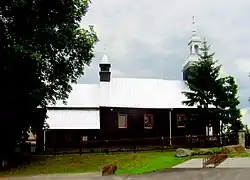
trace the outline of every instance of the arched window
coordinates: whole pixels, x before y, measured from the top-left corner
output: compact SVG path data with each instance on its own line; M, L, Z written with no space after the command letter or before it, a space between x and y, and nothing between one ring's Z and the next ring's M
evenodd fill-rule
M199 46L197 45L195 45L194 48L196 54L200 53L199 52Z

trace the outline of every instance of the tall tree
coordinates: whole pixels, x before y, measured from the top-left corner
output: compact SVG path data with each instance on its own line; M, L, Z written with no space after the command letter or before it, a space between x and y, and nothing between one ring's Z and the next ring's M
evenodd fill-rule
M188 92L183 92L187 99L187 100L183 102L186 105L191 106L195 105L201 109L202 114L205 121L207 121L212 118L215 118L221 121L221 130L223 129L223 125L230 125L231 131L238 131L243 128L241 121L239 120L241 116L240 114L240 110L238 107L239 103L238 92L238 87L235 82L234 78L232 76L224 77L220 77L220 73L221 65L219 65L217 61L213 59L214 53L209 53L210 46L208 46L206 41L203 41L201 49L201 53L198 60L191 63L189 71L189 75L190 77L187 83L189 90Z
M216 99L214 103L215 107L217 107L221 121L221 128L222 130L224 125L229 125L229 130L236 132L243 129L244 127L240 118L241 118L241 114L239 106L240 103L238 95L238 87L235 81L235 78L231 76L226 76L228 77L221 78L219 83L217 84L219 85L215 92L215 95Z
M85 65L89 65L94 56L93 47L98 40L92 26L88 29L84 29L79 26L83 16L86 14L90 3L89 0L56 0L52 1L46 0L39 0L35 1L27 0L11 0L0 2L0 35L1 39L0 56L0 73L2 96L1 100L2 106L0 117L1 121L0 132L1 143L7 148L1 148L1 154L6 154L15 143L21 139L23 132L27 131L31 125L38 124L43 125L45 115L41 117L37 111L37 107L46 108L48 103L55 103L57 99L66 100L71 89L71 83L75 83L79 77L83 75ZM4 134L12 134L7 136Z
M189 88L189 91L183 93L187 98L188 99L182 103L189 106L193 106L195 105L199 108L202 113L203 119L208 122L206 122L204 123L208 123L209 119L211 118L212 113L210 108L213 104L214 100L214 95L213 88L216 86L220 71L221 65L216 64L218 62L213 59L214 53L209 53L210 46L208 46L206 41L205 40L202 42L202 46L200 49L201 52L199 56L199 60L191 62L189 69L188 68L189 78L187 84Z

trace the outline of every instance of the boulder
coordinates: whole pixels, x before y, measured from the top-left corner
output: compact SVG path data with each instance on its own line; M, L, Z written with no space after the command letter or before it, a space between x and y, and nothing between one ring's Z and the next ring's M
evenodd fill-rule
M211 155L215 153L211 150L209 149L199 149L197 152L198 155Z
M240 144L236 145L224 146L222 149L223 153L239 153L246 152L246 151L243 145Z
M174 156L179 157L183 157L192 156L193 155L193 151L188 149L180 148L179 147L176 151L176 155Z
M246 152L246 151L243 145L239 144L237 145L224 146L222 149L222 153L229 153L227 154L234 153L239 153Z
M225 146L223 147L221 152L224 154L238 153L237 152L235 148L235 145L228 145L230 146Z
M246 152L246 151L245 147L241 144L236 145L234 146L236 151L239 153L241 153Z

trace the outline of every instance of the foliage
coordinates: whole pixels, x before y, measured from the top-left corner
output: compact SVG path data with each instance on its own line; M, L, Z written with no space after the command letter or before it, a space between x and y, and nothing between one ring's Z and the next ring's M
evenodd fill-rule
M233 76L228 76L220 79L220 82L222 82L222 83L218 83L218 88L216 88L215 95L216 99L213 105L219 109L220 110L216 112L218 116L222 122L222 126L225 125L229 125L229 131L232 132L238 132L238 131L243 129L243 125L240 119L242 116L239 107L238 107L240 103L238 95L238 87Z
M224 77L220 77L220 73L221 65L218 64L218 61L214 60L214 53L209 53L210 47L205 40L202 43L201 52L197 61L192 62L188 70L189 74L189 78L187 82L189 89L190 90L182 93L187 97L187 101L183 101L183 104L190 106L196 105L198 108L202 109L203 117L206 121L213 118L221 120L222 124L221 129L223 129L223 125L230 125L230 129L233 131L237 131L243 128L242 124L240 120L241 115L238 106L240 102L237 94L238 92L238 87L235 82L234 77L230 76Z
M244 125L244 130L246 134L250 134L250 131L248 125Z
M22 133L27 131L31 125L36 124L36 129L43 125L45 116L40 114L46 112L45 107L50 103L54 103L59 99L66 100L72 88L70 83L75 83L79 77L83 75L85 63L88 66L94 56L93 49L94 45L98 40L92 26L87 30L80 27L80 22L87 11L90 3L88 0L54 0L56 1L42 0L33 1L27 0L18 1L16 0L10 0L8 1L1 1L0 6L0 36L1 42L0 57L1 61L0 68L1 86L3 98L1 100L4 105L1 115L1 137L11 130L13 136L3 142L14 144L16 140L20 139ZM44 110L37 110L41 106Z
M213 96L214 98L212 91L213 87L215 86L217 82L216 79L218 78L220 70L221 65L216 65L217 61L213 61L213 59L214 53L210 54L209 55L208 49L209 51L210 46L208 46L206 41L203 42L203 47L201 47L202 55L201 53L200 57L198 61L193 61L188 69L190 78L188 79L187 84L190 90L191 91L185 92L183 92L185 96L186 96L188 100L184 101L183 103L189 106L193 106L196 105L200 108L208 108L208 106L213 104Z
M209 53L209 50L210 46L208 46L206 41L203 41L201 49L200 47L201 53L199 56L199 60L191 62L191 63L188 70L189 76L187 83L189 89L190 90L182 93L187 97L187 100L182 103L189 106L196 106L201 110L203 116L207 121L212 114L210 107L214 104L214 94L213 90L216 86L218 82L218 79L221 65L216 64L218 62L213 60L214 53Z

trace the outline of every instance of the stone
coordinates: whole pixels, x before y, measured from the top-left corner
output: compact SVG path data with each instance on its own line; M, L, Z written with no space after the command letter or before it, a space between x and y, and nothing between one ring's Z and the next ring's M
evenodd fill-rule
M194 151L187 149L182 148L178 148L176 151L176 152L175 156L178 157L183 157L192 156L194 152Z
M221 153L227 154L236 153L237 153L236 148L235 150L235 145L228 145L230 146L226 146L222 147L222 149Z
M212 150L208 149L199 149L197 152L198 155L213 155L214 153Z
M239 153L247 152L246 151L246 150L244 146L245 145L239 144L234 146L236 151Z
M234 145L224 146L222 149L222 153L228 153L226 154L235 153L239 153L246 152L246 150L244 146L245 145L239 144L238 145Z

